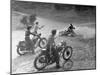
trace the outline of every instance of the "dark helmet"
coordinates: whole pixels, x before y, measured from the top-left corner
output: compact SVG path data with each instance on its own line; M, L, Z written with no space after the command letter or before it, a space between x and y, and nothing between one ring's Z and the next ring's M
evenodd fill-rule
M39 22L36 22L36 24L39 24Z
M55 29L50 32L54 35L55 35L57 31L56 29Z
M71 24L70 24L71 26L73 25Z
M33 26L27 26L27 28L29 31L32 27Z

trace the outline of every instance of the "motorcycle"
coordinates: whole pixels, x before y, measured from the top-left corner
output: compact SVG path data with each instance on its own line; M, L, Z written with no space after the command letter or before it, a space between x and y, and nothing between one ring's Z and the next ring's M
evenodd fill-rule
M55 59L56 59L54 55L51 54L49 58L48 57L47 49L45 48L43 49L42 49L40 54L35 58L34 63L33 63L35 68L38 70L42 70L47 66L56 62ZM55 46L55 48L57 51L59 55L59 57L63 57L64 60L67 61L71 58L72 54L73 51L71 46L67 46L66 43L67 42L64 42L60 43L60 45Z
M35 51L33 50L36 48L39 46L40 48L44 48L45 47L47 43L47 39L43 37L41 39L41 34L34 35L38 38L33 39L32 37L32 41L34 44L34 48L33 46L34 49L31 50L30 49L26 44L26 41L19 41L18 45L17 46L17 52L19 55L23 55L27 53L31 52L31 53Z
M67 30L59 32L59 36L68 36L72 37L76 36L76 33L72 30ZM75 28L76 27L72 28L75 29Z

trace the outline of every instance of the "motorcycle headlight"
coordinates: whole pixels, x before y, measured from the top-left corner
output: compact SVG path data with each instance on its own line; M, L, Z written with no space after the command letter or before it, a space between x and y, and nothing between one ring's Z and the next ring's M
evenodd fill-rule
M42 49L42 51L46 51L46 49Z

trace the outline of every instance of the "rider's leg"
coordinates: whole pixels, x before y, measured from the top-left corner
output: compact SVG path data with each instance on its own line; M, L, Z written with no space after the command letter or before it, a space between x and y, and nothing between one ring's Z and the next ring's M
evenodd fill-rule
M53 54L55 57L56 64L56 68L60 68L59 59L59 55L57 51L57 50L54 49L53 52Z
M48 62L50 62L50 45L47 45L47 52L46 55L47 53Z
M59 56L58 53L54 54L56 55L56 68L60 68L59 60Z
M33 50L33 46L32 41L30 38L29 43L30 50Z
M26 46L27 50L30 50L30 42L29 37L25 37Z
M31 39L31 48L33 55L34 53L34 43Z
M31 39L29 38L31 37L26 37L26 45L28 50L32 51L33 49L33 43Z

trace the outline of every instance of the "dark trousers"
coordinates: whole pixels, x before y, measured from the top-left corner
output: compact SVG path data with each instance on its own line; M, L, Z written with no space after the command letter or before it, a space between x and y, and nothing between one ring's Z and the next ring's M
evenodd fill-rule
M50 47L50 45L47 45L47 56L50 61L50 55L52 54L53 55L56 62L56 66L59 66L59 56L58 52L54 47Z
M53 50L52 52L54 53L52 53L55 58L56 64L57 67L59 64L59 55L57 51L58 50Z
M32 41L29 37L25 37L26 45L29 50L33 50L33 42Z

